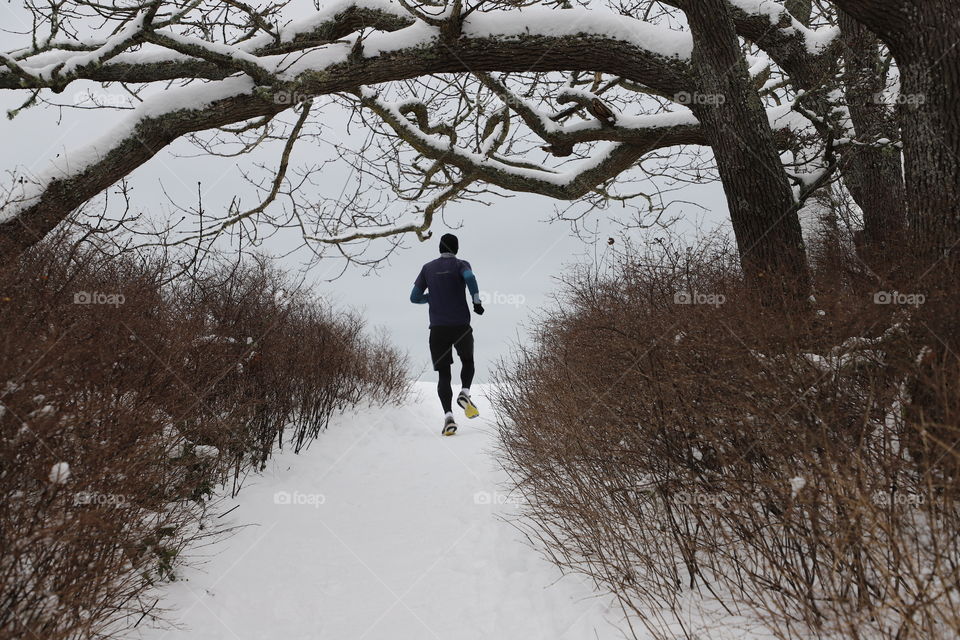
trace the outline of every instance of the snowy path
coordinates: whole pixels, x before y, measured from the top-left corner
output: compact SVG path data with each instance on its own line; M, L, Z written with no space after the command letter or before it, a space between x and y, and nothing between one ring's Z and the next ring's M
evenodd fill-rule
M564 577L525 543L517 531L496 516L513 508L504 502L503 477L490 453L495 442L492 424L483 416L470 422L459 417L460 433L451 439L439 436L438 410L433 384L418 383L411 401L403 408L363 410L336 420L305 453L278 455L263 476L251 479L229 507L240 506L223 519L235 524L257 523L192 554L191 562L202 564L180 571L186 579L163 588L161 604L171 609L166 616L178 629L142 629L133 636L156 640L264 640L487 639L512 640L611 639L624 637L607 621L617 619L608 599L595 597L579 576ZM488 404L479 385L473 394L489 417Z

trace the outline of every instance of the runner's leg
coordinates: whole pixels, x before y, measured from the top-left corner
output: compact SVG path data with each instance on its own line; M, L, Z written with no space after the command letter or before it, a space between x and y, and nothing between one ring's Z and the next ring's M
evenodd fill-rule
M452 399L453 395L451 386L452 376L450 364L438 369L439 374L438 389L438 393L444 412L448 413L452 412Z
M466 327L465 333L461 335L456 344L457 353L460 358L462 366L461 371L461 379L462 387L469 389L475 374L474 351L474 342L472 328Z
M452 378L451 367L453 363L452 353L454 336L450 327L441 327L430 328L429 345L434 368L438 373L438 395L445 413L452 413L452 391L451 384Z

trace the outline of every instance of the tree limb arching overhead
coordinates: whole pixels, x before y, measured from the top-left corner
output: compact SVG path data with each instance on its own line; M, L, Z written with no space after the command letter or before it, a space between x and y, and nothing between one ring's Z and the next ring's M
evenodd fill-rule
M123 42L132 46L145 40L172 50L165 61L140 61L109 41L83 52L64 52L64 60L36 70L6 54L3 59L9 70L0 74L0 87L47 88L60 92L73 80L152 82L189 78L214 80L202 89L187 87L179 100L166 95L167 110L144 105L107 143L86 152L97 158L69 172L49 175L19 202L8 203L3 210L0 237L4 254L15 253L39 239L77 207L135 169L173 141L185 134L280 113L291 106L291 99L327 95L366 86L441 73L503 71L602 70L673 94L685 89L683 60L666 46L655 52L642 47L638 38L618 39L570 30L570 34L516 36L517 22L511 18L507 34L497 34L498 14L478 14L464 25L467 30L453 42L440 41L436 28L418 21L401 9L393 12L346 3L328 10L329 19L288 30L285 42L247 42L242 50L172 35L146 25L142 34L132 33ZM351 35L358 25L384 28L352 43L330 40ZM393 36L409 29L422 32L405 39ZM582 131L580 140L605 139ZM208 101L204 97L222 91L230 94ZM201 100L198 107L187 106L199 94ZM293 52L304 52L290 63ZM616 175L597 177L600 183ZM131 24L144 26L140 18ZM611 132L611 140L623 132ZM529 23L535 30L536 16Z

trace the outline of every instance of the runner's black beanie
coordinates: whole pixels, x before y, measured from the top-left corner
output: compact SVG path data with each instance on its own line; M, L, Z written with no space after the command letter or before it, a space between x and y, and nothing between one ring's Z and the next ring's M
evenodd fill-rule
M458 250L458 239L455 235L447 233L443 235L440 240L440 252L442 253L447 252L456 254Z

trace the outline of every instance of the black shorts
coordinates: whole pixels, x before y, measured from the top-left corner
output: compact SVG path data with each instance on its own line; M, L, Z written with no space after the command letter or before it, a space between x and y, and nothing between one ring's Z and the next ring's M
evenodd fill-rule
M458 326L436 326L430 328L429 343L434 370L439 370L453 364L452 352L454 348L462 362L471 362L473 358L474 343L471 325L460 325Z

